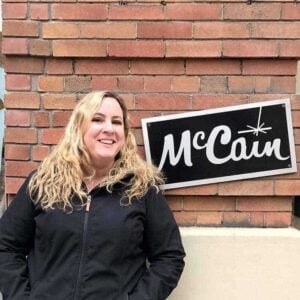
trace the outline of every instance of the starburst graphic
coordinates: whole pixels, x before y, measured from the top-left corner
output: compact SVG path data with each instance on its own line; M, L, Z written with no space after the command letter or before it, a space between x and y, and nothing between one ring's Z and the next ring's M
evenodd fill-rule
M264 123L260 123L261 121L261 117L262 107L261 105L259 112L258 121L256 127L254 127L250 125L246 125L247 128L251 128L247 130L238 131L238 134L248 133L252 133L256 136L258 136L260 132L266 134L268 130L270 130L273 128L271 127L262 127L266 124Z

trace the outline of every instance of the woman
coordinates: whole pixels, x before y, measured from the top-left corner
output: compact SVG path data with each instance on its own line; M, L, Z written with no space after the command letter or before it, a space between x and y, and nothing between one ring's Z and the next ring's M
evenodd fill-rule
M184 252L178 228L162 194L157 187L162 183L162 178L156 168L147 164L138 155L134 138L128 127L127 110L122 99L116 94L109 92L92 92L84 97L77 105L74 110L62 139L51 154L45 159L37 171L28 178L20 189L15 199L0 221L0 290L6 300L125 300L158 300L165 299L175 287L183 269Z

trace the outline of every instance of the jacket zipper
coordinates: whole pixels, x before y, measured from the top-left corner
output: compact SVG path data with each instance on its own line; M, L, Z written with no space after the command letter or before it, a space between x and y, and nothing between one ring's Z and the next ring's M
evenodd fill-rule
M83 234L82 241L82 246L80 260L79 266L77 279L75 288L74 299L75 300L79 297L80 285L81 276L83 264L83 260L84 256L85 248L87 233L87 229L89 214L90 207L91 201L91 195L88 195L87 197L87 201L85 209L84 222Z

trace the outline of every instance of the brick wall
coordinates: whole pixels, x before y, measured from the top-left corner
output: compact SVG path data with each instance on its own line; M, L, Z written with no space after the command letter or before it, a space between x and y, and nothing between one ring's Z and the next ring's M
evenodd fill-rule
M131 112L131 121L142 154L143 148L140 119L144 117L290 97L292 101L293 120L297 157L300 153L300 97L295 95L297 60L300 56L300 5L292 1L268 0L247 5L246 1L231 0L197 1L181 0L161 1L151 0L137 1L91 0L64 0L48 1L3 0L3 52L6 56L5 64L7 93L5 97L6 115L5 154L6 191L11 199L29 172L37 167L39 163L58 141L73 108L80 95L94 89L111 89L123 95ZM216 184L171 190L166 193L179 225L285 227L291 224L293 195L300 194L300 174L290 174L242 181Z

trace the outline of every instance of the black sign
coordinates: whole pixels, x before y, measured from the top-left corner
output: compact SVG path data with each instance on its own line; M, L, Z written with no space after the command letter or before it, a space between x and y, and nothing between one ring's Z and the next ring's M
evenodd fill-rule
M295 172L297 171L289 99L279 100L214 109L143 119L142 124L146 156L147 160L155 164L165 175L167 179L164 189L258 177Z

